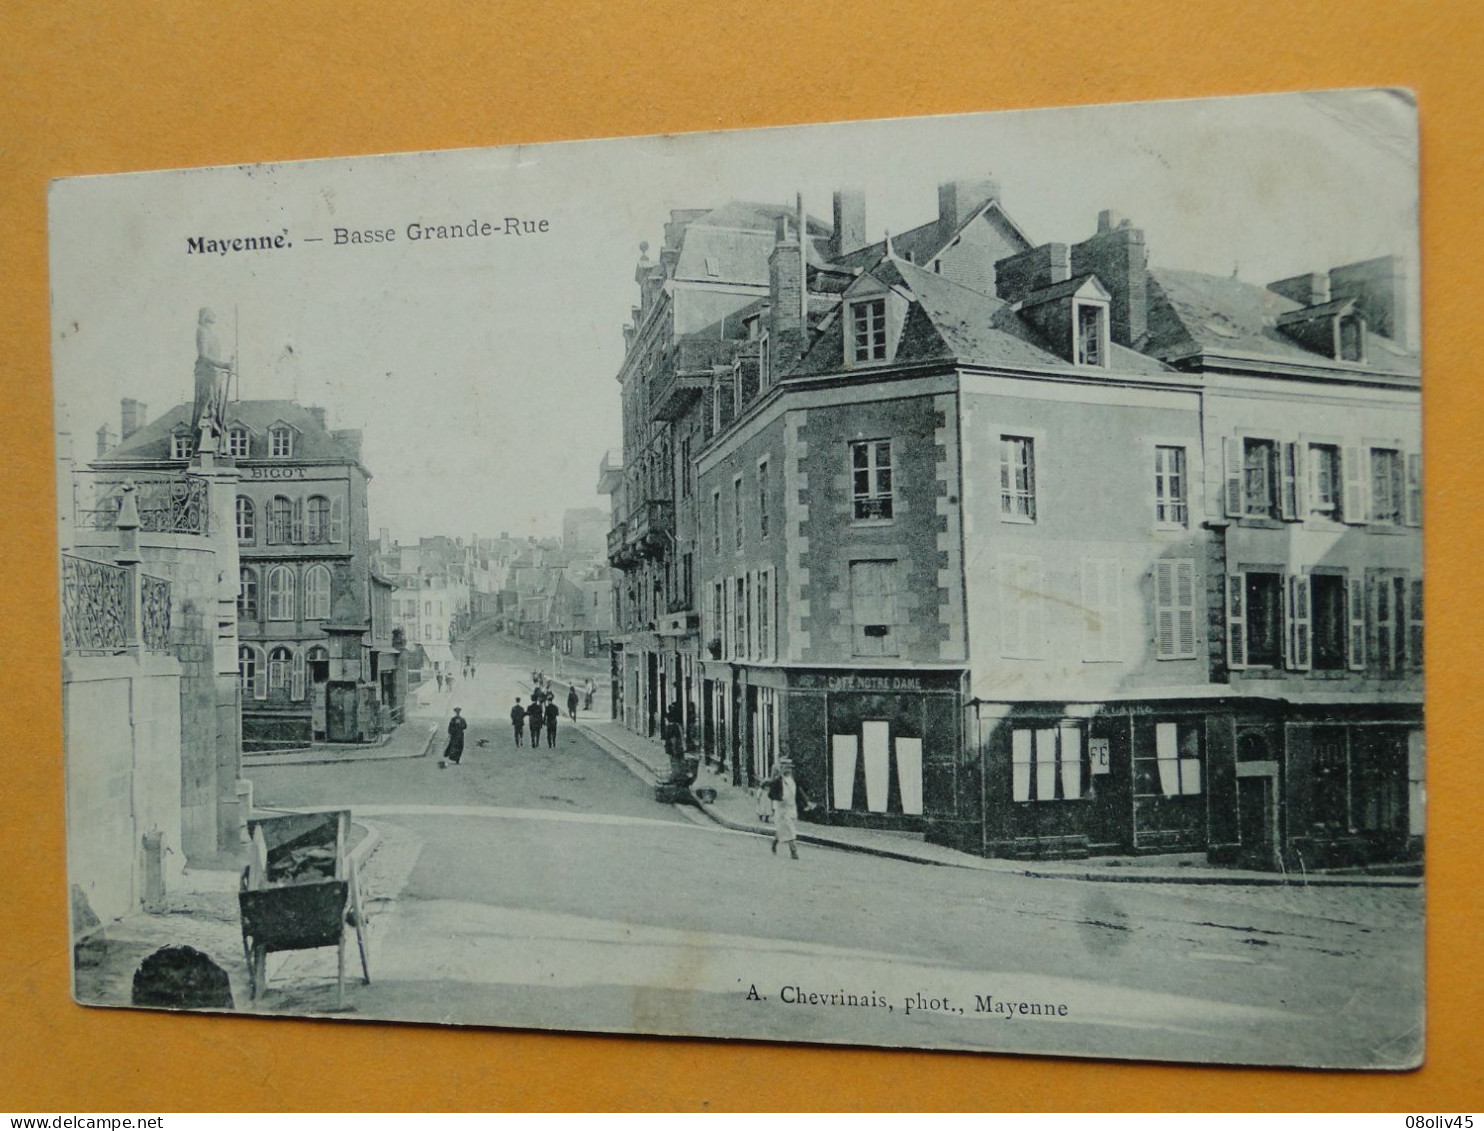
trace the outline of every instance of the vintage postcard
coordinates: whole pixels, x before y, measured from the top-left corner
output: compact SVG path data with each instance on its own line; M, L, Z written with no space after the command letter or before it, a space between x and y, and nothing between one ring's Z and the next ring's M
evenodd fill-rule
M1423 1058L1424 733L1417 110L1406 91L1365 90L845 124L79 178L54 184L50 212L70 900L78 1002L454 1024L1228 1063L1405 1069Z

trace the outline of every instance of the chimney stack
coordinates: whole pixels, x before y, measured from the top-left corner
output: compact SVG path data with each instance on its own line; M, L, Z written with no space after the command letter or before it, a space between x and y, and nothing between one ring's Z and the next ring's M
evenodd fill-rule
M775 244L769 259L770 305L772 370L776 375L788 372L802 355L804 340L803 316L804 284L801 246L787 216L779 216L775 233Z
M1070 252L1066 244L1048 243L996 261L994 265L996 296L1007 302L1018 302L1034 291L1071 278Z
M1399 256L1390 255L1334 268L1329 273L1329 291L1332 299L1355 298L1360 311L1364 316L1369 330L1387 337L1404 348L1408 348L1409 328L1408 302L1405 273Z
M1303 308L1322 304L1330 301L1330 280L1326 274L1315 272L1302 274L1278 280L1267 284L1266 289L1296 302Z
M977 180L963 180L941 183L938 188L940 235L946 236L950 232L957 231L973 212L990 200L998 200L1000 193L998 182L990 179Z
M833 234L831 242L831 258L839 258L868 245L866 222L866 206L864 192L859 189L840 189L833 194Z
M126 440L144 424L147 410L145 404L133 398L122 398L121 403L121 421L120 440Z
M1148 331L1148 292L1147 253L1143 231L1110 209L1099 213L1097 235L1071 248L1071 269L1074 276L1094 274L1111 295L1111 319L1110 336L1115 343L1138 350Z
M117 438L108 424L103 424L96 432L97 446L96 456L101 459L117 442Z
M320 429L327 430L327 411L325 407L321 406L308 406L306 409Z

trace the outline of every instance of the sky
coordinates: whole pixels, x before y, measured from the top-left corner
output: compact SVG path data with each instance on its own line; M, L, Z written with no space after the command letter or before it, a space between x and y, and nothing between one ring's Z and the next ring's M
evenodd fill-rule
M91 457L99 425L118 427L120 398L144 400L151 418L191 398L197 308L213 307L224 349L239 356L239 396L326 405L331 426L364 429L364 462L372 473L371 522L403 541L429 535L558 535L565 508L608 505L595 489L604 451L621 447L619 371L641 240L657 253L671 208L712 208L734 199L790 204L802 192L806 209L828 225L834 188L863 188L872 239L933 219L940 180L996 178L1007 211L1033 242L1076 242L1094 233L1098 211L1112 208L1145 230L1151 264L1266 281L1395 252L1403 257L1419 303L1416 110L1405 94L1372 90L1012 112L75 178L54 183L50 203L54 375L60 428L70 432L78 459ZM487 221L503 229L507 217L546 223L545 233L410 242L407 226ZM290 246L270 251L190 254L187 240L282 234ZM395 231L394 241L335 246L335 229Z

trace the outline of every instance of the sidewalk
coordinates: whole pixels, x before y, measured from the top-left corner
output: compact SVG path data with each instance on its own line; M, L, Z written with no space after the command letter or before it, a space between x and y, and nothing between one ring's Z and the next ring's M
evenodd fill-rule
M1123 857L1094 857L1083 860L1020 861L980 857L924 841L918 833L815 824L805 820L800 822L800 842L911 862L1039 878L1072 879L1083 881L1271 886L1301 885L1318 886L1417 887L1421 877L1311 874L1302 876L1210 866L1202 855ZM647 783L654 784L669 774L669 762L660 745L633 733L614 720L579 717L577 723L594 741ZM761 821L752 791L732 785L726 776L704 766L691 791L715 790L715 801L695 804L709 818L727 829L772 837L772 824Z
M292 765L353 763L423 757L427 755L438 733L439 723L430 717L414 715L376 743L360 744L320 743L279 753L258 752L244 753L242 763L245 769Z

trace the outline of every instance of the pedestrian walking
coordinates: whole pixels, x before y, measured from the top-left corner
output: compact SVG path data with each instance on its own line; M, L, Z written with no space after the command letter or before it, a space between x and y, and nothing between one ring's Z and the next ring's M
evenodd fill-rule
M780 843L787 844L791 859L798 860L797 831L798 806L801 802L807 810L815 808L808 796L793 778L793 761L786 756L780 759L773 773L765 783L773 809L774 838L770 850L776 855Z
M555 747L557 728L560 715L560 711L555 702L553 697L548 697L544 714L546 729L547 744L548 748Z
M443 759L440 763L440 769L446 764L459 765L461 761L464 745L464 738L467 727L467 721L461 716L461 708L455 706L453 716L447 725L448 737Z
M440 692L443 690L444 684L444 675L442 671L438 669L436 676L437 685Z
M528 727L530 735L532 748L539 748L544 716L542 705L538 696L533 696L527 711Z
M515 745L520 748L523 744L523 734L526 722L526 708L522 707L520 697L516 697L514 705L511 709L509 717L513 728Z
M586 681L584 700L584 710L591 713L593 701L596 693L596 686L594 680L590 678Z
M570 687L567 699L567 706L569 715L575 723L580 698L576 686L574 685Z
M455 682L455 675L450 671L445 678L446 689L451 695Z

